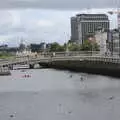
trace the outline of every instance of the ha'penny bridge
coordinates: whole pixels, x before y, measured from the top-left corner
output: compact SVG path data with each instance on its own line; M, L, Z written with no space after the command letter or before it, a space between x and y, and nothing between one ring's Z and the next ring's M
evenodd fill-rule
M55 55L53 55L50 53L38 54L40 55L34 56L17 56L13 58L4 60L0 60L0 68L8 67L9 69L13 69L13 66L16 65L29 65L29 68L32 69L34 68L34 65L38 64L43 67L49 68L66 69L74 71L84 72L91 73L107 75L113 76L120 77L120 58L116 56L112 57L110 56L100 55L100 54L96 52L88 53L84 53L84 54L80 52L56 52Z

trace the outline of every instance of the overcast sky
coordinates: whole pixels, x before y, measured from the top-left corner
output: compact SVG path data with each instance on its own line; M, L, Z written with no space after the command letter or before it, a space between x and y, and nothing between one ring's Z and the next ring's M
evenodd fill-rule
M75 15L77 13L107 13L107 11L114 10L113 8L117 7L117 0L83 0L85 1L79 0L5 0L1 0L0 9L0 44L6 43L10 45L11 46L15 46L19 44L20 42L21 37L24 39L27 44L32 43L39 43L44 41L48 42L52 42L56 41L60 43L64 42L70 38L70 17ZM117 27L117 24L116 15L110 16L109 14L109 18L111 22L111 28L113 28ZM85 9L88 8L90 9Z
M109 8L119 6L118 3L119 5L119 0L0 0L0 4L1 2L0 7L3 8L27 8L25 7L30 8L37 8L52 9L71 9L69 10L74 9L80 9L88 7L97 8Z

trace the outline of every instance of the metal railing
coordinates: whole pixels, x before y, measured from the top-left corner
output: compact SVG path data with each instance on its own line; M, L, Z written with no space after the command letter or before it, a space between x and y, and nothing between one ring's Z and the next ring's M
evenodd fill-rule
M99 54L99 51L95 52L97 51L93 52L94 54L91 55L91 53L89 56L88 52L89 54L88 50L86 55L85 52L81 52L81 51L79 52L56 52L55 56L51 56L52 54L53 53L49 53L42 55L40 55L40 54L36 56L30 56L14 57L13 59L3 60L0 61L0 66L12 64L26 62L30 63L31 61L32 63L36 62L34 63L38 62L42 62L47 61L45 62L54 61L70 60L72 61L74 60L85 61L99 61L111 63L116 63L120 64L120 58L118 57L102 56Z
M100 57L100 51L71 51L67 52L68 51L64 52L49 52L43 53L39 53L38 56L43 56L47 57L53 55L51 54L55 53L55 56L85 56L83 55L88 56L94 56L94 55L98 56L99 55Z

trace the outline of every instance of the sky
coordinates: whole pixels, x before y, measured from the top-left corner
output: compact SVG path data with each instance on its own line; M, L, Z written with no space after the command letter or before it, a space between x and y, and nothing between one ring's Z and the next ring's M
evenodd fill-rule
M83 0L85 1L79 0L3 0L5 1L0 0L1 4L0 5L0 44L7 44L10 46L18 46L19 43L22 38L26 44L34 43L47 42L47 43L52 42L58 42L62 44L63 43L70 39L71 34L70 33L70 16L74 16L78 13L104 13L108 15L109 16L111 28L113 28L117 27L117 19L116 15L110 15L106 12L113 10L117 10L114 8L118 7L117 0L103 0Z
M0 0L0 8L34 8L49 9L65 9L69 10L73 9L71 10L76 9L82 9L87 7L96 8L107 8L118 7L120 2L119 0Z

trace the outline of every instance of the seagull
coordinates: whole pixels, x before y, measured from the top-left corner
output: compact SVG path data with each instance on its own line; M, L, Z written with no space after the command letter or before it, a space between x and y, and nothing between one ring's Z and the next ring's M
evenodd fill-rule
M83 81L84 81L84 79L81 75L80 80Z
M11 118L15 117L13 116L15 115L10 115Z
M110 100L114 99L114 96L110 96L109 99Z
M70 75L70 78L72 78L72 75Z

